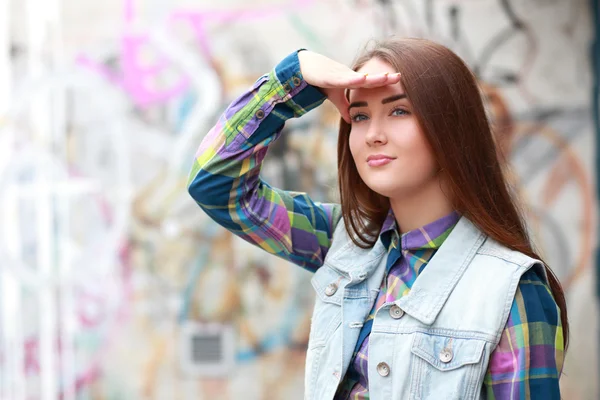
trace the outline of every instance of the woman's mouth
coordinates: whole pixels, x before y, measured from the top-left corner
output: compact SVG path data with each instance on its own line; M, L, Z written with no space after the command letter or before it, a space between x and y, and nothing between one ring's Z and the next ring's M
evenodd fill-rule
M385 165L389 163L395 159L393 158L388 156L382 155L372 155L374 156L369 156L367 159L367 164L372 167L376 167Z

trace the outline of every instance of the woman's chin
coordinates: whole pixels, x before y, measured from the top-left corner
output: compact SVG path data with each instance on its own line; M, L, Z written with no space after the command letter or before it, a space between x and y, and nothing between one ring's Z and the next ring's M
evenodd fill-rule
M396 184L392 185L388 182L367 182L367 186L372 190L378 194L385 197L390 198L397 196L405 191L402 187Z

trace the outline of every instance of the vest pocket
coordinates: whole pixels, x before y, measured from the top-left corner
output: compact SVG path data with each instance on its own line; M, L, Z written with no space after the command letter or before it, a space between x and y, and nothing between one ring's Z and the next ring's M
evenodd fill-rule
M414 337L411 349L413 355L411 369L411 399L477 399L480 392L482 383L482 370L484 366L484 355L486 340L451 337L418 332Z

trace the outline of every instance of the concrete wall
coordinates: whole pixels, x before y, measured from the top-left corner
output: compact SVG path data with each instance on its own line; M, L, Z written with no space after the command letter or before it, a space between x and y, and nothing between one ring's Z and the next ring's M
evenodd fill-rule
M564 399L598 399L597 305L594 290L594 253L596 246L595 132L591 117L592 77L589 54L594 32L589 1L392 0L265 0L261 1L153 0L0 1L0 225L0 399L34 399L302 399L304 357L313 298L309 273L250 247L207 219L187 195L185 184L192 157L202 137L233 98L295 48L306 47L347 63L368 39L392 34L428 37L448 45L470 64L480 79L502 143L514 167L512 179L526 203L530 223L540 249L567 288L572 331L562 384ZM285 134L270 153L263 174L271 184L289 189L309 191L316 200L331 200L335 194L336 112L329 104L288 125ZM190 362L190 343L214 351L220 339L225 345L219 363Z

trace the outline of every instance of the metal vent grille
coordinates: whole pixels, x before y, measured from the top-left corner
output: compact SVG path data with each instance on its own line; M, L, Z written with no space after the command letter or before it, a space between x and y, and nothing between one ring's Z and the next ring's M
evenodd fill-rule
M191 348L192 354L192 361L195 363L211 363L222 362L223 356L222 348L223 344L222 336L219 334L216 335L212 334L203 335L197 334L191 337L192 344Z
M185 321L182 327L180 339L180 364L182 369L186 374L196 376L226 376L231 373L235 362L235 357L236 345L234 337L233 328L230 324L210 323L201 323L190 321Z

